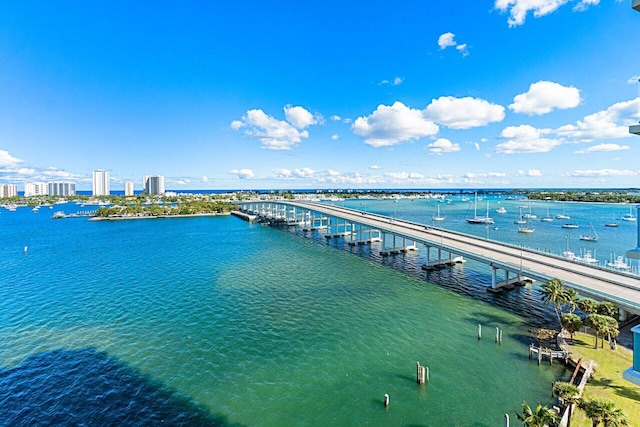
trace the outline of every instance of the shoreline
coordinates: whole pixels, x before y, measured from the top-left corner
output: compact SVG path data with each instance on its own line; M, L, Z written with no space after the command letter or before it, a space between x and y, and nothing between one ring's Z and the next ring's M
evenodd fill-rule
M190 214L160 215L151 215L129 216L114 216L100 217L96 216L89 219L89 221L109 221L130 220L153 219L183 218L198 217L223 216L227 216L231 214L226 212L224 213L202 213Z

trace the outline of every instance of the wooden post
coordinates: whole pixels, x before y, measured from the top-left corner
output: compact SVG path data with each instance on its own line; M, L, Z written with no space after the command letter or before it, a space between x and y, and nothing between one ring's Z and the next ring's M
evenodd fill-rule
M478 324L478 340L482 339L481 338L481 333L482 328L480 324Z
M499 329L497 326L496 329L495 343L498 343L499 341Z
M384 406L387 407L389 406L389 396L388 394L384 394Z
M540 365L542 360L542 347L539 347L538 350L538 365Z
M426 381L429 382L430 382L429 375L429 368L427 367L425 367L426 371Z
M425 367L421 365L418 362L417 373L417 383L420 384L424 384L425 382Z
M500 346L502 343L502 338L503 334L501 333L504 331L500 330L499 341Z
M504 425L505 427L509 427L509 416L508 414L504 414Z
M532 359L533 349L533 344L530 344L529 351L529 357L530 361Z

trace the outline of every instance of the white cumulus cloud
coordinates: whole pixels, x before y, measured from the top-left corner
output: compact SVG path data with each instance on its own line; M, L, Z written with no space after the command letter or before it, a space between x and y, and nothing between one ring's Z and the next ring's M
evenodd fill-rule
M285 115L288 121L279 120L266 114L262 109L256 109L248 110L241 120L235 120L231 122L230 127L235 130L239 130L245 128L244 134L249 137L257 139L261 142L262 148L270 150L290 150L304 139L308 138L309 134L304 128L321 122L321 117L313 115L302 107L297 106L295 107L288 105L284 107Z
M23 162L21 159L12 156L8 151L4 150L0 150L0 167L14 167L19 164Z
M640 84L640 75L635 75L628 79L628 84Z
M518 170L517 174L518 176L535 177L541 177L542 175L541 171L538 169L530 169L526 171L524 170Z
M551 112L554 108L563 109L573 108L579 105L581 101L580 91L573 86L567 87L551 81L540 81L531 84L528 91L524 93L514 96L514 104L509 105L509 109L517 113L541 115Z
M457 152L461 149L459 144L453 143L449 140L445 138L439 138L434 142L427 145L428 151L432 154L441 155L447 153Z
M420 138L437 134L440 128L433 122L424 117L422 111L409 108L397 100L392 106L379 105L375 111L369 116L361 117L357 118L351 127L354 134L365 138L365 143L373 147L392 146L407 141L415 140Z
M604 110L585 116L583 120L579 120L574 124L564 125L554 131L559 135L581 141L590 141L595 139L614 138L622 138L632 136L628 130L628 126L636 123L640 116L640 97L633 100L617 103Z
M376 170L382 169L382 167L376 164L369 166L369 169Z
M451 32L447 32L440 35L437 42L441 51L449 47L455 47L456 50L461 53L463 57L467 57L469 53L467 48L467 44L458 44L455 40L455 34Z
M310 178L314 176L315 175L315 171L310 168L307 167L303 168L298 168L294 170L295 177L296 176L300 178Z
M444 96L435 99L426 107L425 112L428 117L437 122L447 127L454 129L467 129L475 127L481 127L493 122L499 122L503 120L505 116L505 108L500 105L491 103L483 99L470 97L458 98L450 96Z
M303 129L307 127L318 123L318 119L314 115L304 108L300 106L296 106L286 105L284 108L285 117L290 124L297 129Z
M447 47L456 46L457 43L454 41L455 36L453 33L449 32L440 35L438 39L438 46L439 46L441 50L447 48Z
M252 179L256 176L255 175L252 169L234 169L227 172L229 173L229 174L237 176L238 178L243 180L248 179Z
M628 150L632 147L626 145L622 145L611 143L602 143L604 144L599 144L588 148L583 150L575 151L576 154L587 154L595 152L610 152Z
M629 177L638 175L639 171L624 170L606 169L600 169L598 170L576 170L570 174L573 177L601 177L624 176Z
M331 136L331 138L334 142L335 141L339 139L339 135L335 134Z
M280 168L277 168L272 170L272 172L279 178L289 178L292 176L292 172L288 169Z
M495 146L496 153L501 154L540 153L548 152L563 142L561 140L545 138L544 135L548 134L552 131L548 129L537 129L529 125L522 125L518 126L510 126L504 129L501 133L500 137L507 140Z
M568 2L570 0L495 0L494 7L501 12L509 12L508 25L511 27L522 25L525 21L528 13L532 11L534 17L538 18L550 14Z

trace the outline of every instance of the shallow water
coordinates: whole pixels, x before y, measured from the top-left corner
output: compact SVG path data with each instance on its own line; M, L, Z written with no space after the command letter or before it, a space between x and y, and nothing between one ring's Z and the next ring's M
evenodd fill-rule
M549 384L564 373L559 366L538 365L528 360L526 327L549 319L548 309L540 309L538 292L532 286L494 297L483 290L490 278L480 267L468 266L426 274L420 271L420 253L380 259L376 251L361 247L349 249L341 243L294 231L251 225L233 217L97 222L75 219L51 220L49 215L19 208L17 212L0 214L0 278L0 425L66 424L123 425L157 424L162 420L171 425L500 425L505 412L513 413L523 402L550 404ZM430 368L430 383L419 387L415 381L416 360ZM494 344L495 327L503 329L503 345ZM390 394L390 408L381 405L384 393ZM483 324L483 340L477 340L477 323Z

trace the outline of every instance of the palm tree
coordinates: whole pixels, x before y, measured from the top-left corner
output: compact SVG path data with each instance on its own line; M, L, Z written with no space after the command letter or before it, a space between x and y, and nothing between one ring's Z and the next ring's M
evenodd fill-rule
M620 408L616 408L614 402L606 399L598 399L586 400L582 399L578 404L581 409L584 410L588 418L592 419L592 426L597 427L602 421L605 427L616 427L626 426L630 425L625 415Z
M522 414L516 413L519 420L522 421L525 426L530 427L554 427L558 425L560 418L556 411L549 408L538 404L534 410L525 402L522 403Z
M571 340L573 340L573 336L575 332L579 331L582 326L583 326L583 322L581 318L577 315L573 313L566 313L561 316L561 324L564 329L571 334Z
M567 301L567 296L566 291L564 288L564 283L559 279L548 279L541 287L542 289L542 301L548 304L553 304L556 315L560 324L561 321L560 314L562 305Z
M578 301L578 306L580 310L587 314L590 314L597 313L598 308L599 304L594 300L589 298L585 298Z
M578 292L573 289L569 288L565 290L565 297L564 308L569 310L569 313L573 313L578 308L579 304L579 297Z
M580 391L575 385L565 382L558 381L553 384L552 393L558 397L561 405L567 408L569 412L568 418L568 422L567 426L569 427L572 414L572 409L574 404L577 404L580 400Z

